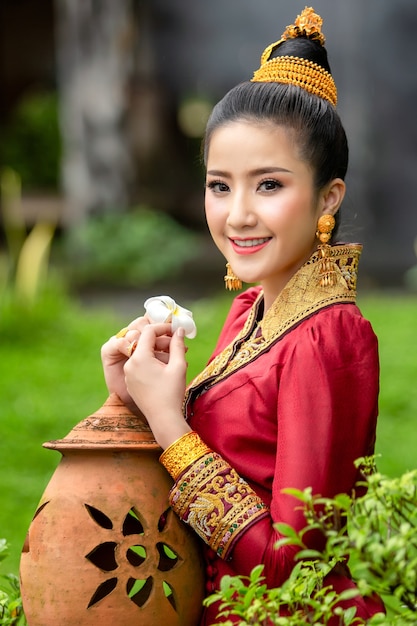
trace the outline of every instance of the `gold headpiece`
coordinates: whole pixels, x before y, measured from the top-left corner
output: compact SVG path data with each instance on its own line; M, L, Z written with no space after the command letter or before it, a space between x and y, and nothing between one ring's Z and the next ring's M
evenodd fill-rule
M285 40L304 36L324 46L325 38L321 31L323 21L321 17L315 13L312 7L306 7L302 13L297 17L293 25L288 25L280 40L269 45L262 54L260 67L254 74L252 82L277 82L299 86L309 92L327 100L336 107L337 101L337 90L333 78L329 72L319 65L302 57L285 56L270 58L275 49Z

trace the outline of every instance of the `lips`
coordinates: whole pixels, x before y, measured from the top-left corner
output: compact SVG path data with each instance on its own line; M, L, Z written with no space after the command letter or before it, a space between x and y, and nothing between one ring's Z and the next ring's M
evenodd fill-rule
M265 238L241 239L229 239L234 250L238 254L252 254L259 251L267 245L272 238L266 237Z

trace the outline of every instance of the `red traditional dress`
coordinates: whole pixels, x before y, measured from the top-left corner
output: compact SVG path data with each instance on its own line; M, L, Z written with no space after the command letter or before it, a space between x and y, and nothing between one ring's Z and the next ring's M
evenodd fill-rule
M356 272L361 246L333 246L332 253L337 279L336 285L320 287L319 254L315 253L291 279L266 314L262 315L263 295L260 288L250 288L235 299L208 367L190 384L185 401L186 416L191 426L211 450L185 469L175 482L170 495L172 507L183 520L191 525L206 542L207 594L217 590L222 575L248 575L255 565L263 564L268 587L280 586L293 568L296 549L292 546L273 548L280 536L273 524L282 521L300 531L306 524L297 499L282 493L283 488L312 488L314 493L330 497L342 492L350 493L359 477L353 461L374 451L379 383L378 339L356 305ZM357 615L366 618L383 608L369 599L356 598ZM353 586L351 579L339 573L331 573L325 580L339 591ZM201 624L216 624L217 606L205 609Z

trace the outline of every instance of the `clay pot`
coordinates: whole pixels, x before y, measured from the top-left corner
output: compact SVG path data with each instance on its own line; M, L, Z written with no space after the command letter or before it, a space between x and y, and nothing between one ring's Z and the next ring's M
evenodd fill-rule
M144 418L139 418L127 409L116 395L112 395L98 411L78 424L64 439L45 443L45 447L61 452L62 458L46 489L30 526L21 559L21 588L24 610L29 626L99 625L104 626L195 626L199 623L203 594L203 571L198 543L194 533L181 522L169 507L167 495L173 481L158 460L160 450Z

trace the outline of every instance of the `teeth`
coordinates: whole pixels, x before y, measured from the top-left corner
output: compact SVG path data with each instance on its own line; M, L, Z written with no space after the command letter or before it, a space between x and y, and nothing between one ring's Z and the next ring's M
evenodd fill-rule
M240 247L247 247L256 246L266 242L270 239L268 238L261 238L263 239L258 239L238 240L233 240L234 244Z

